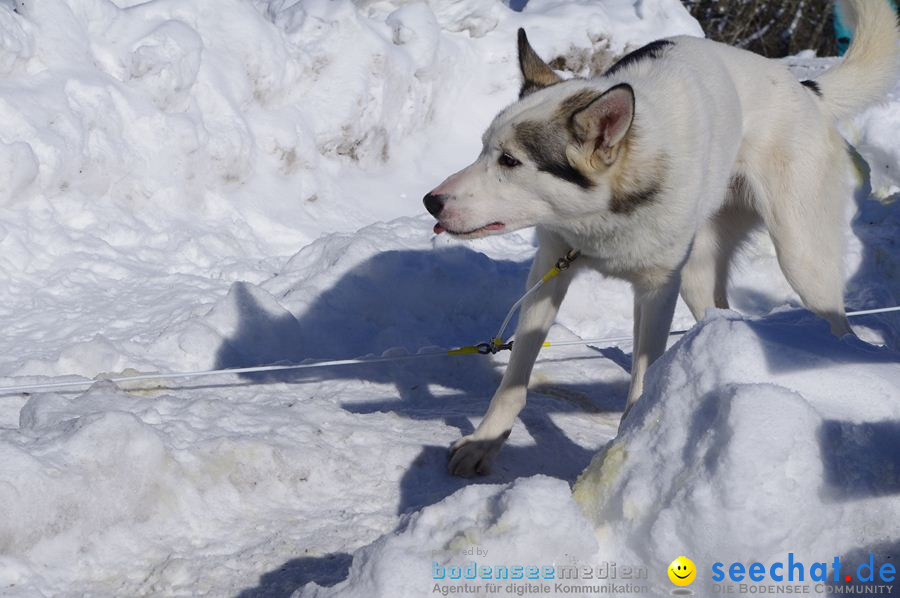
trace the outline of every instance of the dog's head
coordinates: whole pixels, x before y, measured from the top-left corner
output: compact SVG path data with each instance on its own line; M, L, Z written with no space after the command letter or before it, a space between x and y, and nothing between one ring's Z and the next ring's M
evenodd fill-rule
M571 221L609 209L613 175L626 147L634 116L634 92L628 84L621 84L605 89L585 80L562 81L531 47L524 32L520 28L518 38L519 63L523 79L519 100L497 115L483 136L482 152L474 163L449 177L424 198L425 207L438 219L434 232L447 232L463 238L474 238L540 224L564 226Z

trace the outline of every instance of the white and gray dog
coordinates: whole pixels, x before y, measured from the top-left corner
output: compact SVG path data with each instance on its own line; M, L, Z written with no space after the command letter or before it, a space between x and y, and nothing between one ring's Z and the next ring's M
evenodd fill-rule
M534 284L567 250L581 250L577 268L589 268L630 281L634 290L634 351L626 413L640 397L647 367L664 352L679 290L696 319L711 307L727 308L726 286L731 258L752 229L761 222L771 235L783 273L806 306L827 320L836 336L851 333L843 307L842 244L845 201L850 194L849 155L833 124L882 98L895 82L898 64L898 21L886 0L850 0L842 7L856 34L845 59L813 80L798 82L785 65L714 41L683 36L655 41L623 57L599 78L562 80L531 48L523 30L519 30L518 49L523 82L519 100L498 114L483 136L483 148L477 160L439 185L423 199L429 212L439 220L434 230L469 239L534 226L540 243L527 284ZM525 403L530 372L572 277L560 275L544 286L523 307L508 368L480 426L452 446L450 472L464 476L486 473Z

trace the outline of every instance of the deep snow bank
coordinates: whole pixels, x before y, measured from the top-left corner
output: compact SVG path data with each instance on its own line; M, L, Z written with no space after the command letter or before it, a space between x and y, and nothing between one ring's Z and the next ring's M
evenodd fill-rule
M407 174L421 171L435 176L466 159L455 151L462 145L473 150L488 119L516 95L515 29L520 26L531 27L537 44L550 56L577 54L585 64L595 52L611 55L660 36L681 33L702 34L696 22L672 0L645 1L638 10L627 0L597 4L536 3L521 14L494 0L455 0L430 3L256 0L161 0L114 3L108 0L20 0L15 11L0 3L0 119L0 204L13 204L40 198L96 203L106 197L123 210L124 224L131 224L135 208L152 229L187 211L208 217L245 220L253 239L244 239L243 251L293 248L327 230L351 231L373 220L419 211L421 177ZM383 173L396 160L405 166L389 184L372 184L372 174ZM137 236L120 230L96 233L116 247Z
M0 4L0 273L11 283L0 294L0 314L10 320L9 339L40 338L41 343L10 342L0 361L17 370L27 358L77 361L77 354L105 354L107 359L57 370L61 373L151 366L130 343L154 338L162 327L205 313L237 281L261 282L275 272L287 257L324 234L355 231L372 223L422 213L421 194L477 154L481 132L498 110L516 98L519 83L515 53L515 28L525 26L547 57L565 56L568 69L582 72L595 54L606 58L665 34L702 34L698 25L675 0L574 3L534 2L521 14L494 0L350 2L266 0L19 0ZM43 324L51 312L66 324L52 328ZM74 342L85 348L61 355ZM186 360L168 367L191 367Z
M437 583L454 585L461 581L433 579L434 572L476 561L479 566L601 565L605 561L648 568L647 592L668 594L667 564L682 553L691 557L700 570L693 587L701 595L711 591L711 567L714 562L774 562L793 552L798 560L831 562L836 555L848 562L872 551L884 562L900 536L900 477L900 402L900 354L854 340L832 338L825 325L807 313L792 311L754 320L728 312L713 313L651 368L644 397L614 440L607 445L575 484L574 503L565 484L537 477L507 486L465 489L412 517L404 527L356 553L348 580L331 588L308 587L294 596L423 596ZM474 556L463 553L475 546ZM489 596L485 590L470 595Z

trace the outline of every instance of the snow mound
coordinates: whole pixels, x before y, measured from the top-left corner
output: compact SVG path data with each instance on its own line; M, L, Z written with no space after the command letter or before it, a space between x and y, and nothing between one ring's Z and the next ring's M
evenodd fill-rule
M799 559L829 560L835 555L888 551L900 534L900 475L899 354L855 340L832 338L826 324L806 312L786 311L755 321L724 311L712 313L651 368L644 397L612 440L579 478L571 497L565 484L537 476L505 486L468 487L415 515L399 530L356 552L348 580L329 589L313 585L295 593L296 598L335 596L422 596L435 584L465 584L466 565L475 560L477 567L627 563L648 567L648 592L669 593L665 566L681 554L689 555L699 568L695 589L709 587L712 562L774 562L792 552ZM463 570L462 579L433 578L455 566ZM546 590L525 591L522 595L546 595Z
M858 151L865 159L871 171L871 183L874 194L879 197L886 198L900 193L900 147L895 143L900 131L900 91L896 87L888 96L882 104L869 109L854 119L849 132L849 137Z
M368 223L421 210L421 173L435 178L461 163L460 142L472 149L493 114L516 97L519 77L515 57L515 28L529 27L547 55L622 51L664 35L703 34L697 22L673 0L658 0L636 12L630 0L603 3L546 4L519 14L497 0L459 0L435 3L259 0L128 1L90 0L21 1L15 11L0 3L0 72L7 82L0 94L0 179L0 205L10 207L46 198L67 207L109 201L130 241L158 247L167 224L184 221L185 210L232 226L240 218L252 237L239 239L243 255L274 249L281 253L313 240L324 231L351 231ZM114 247L122 246L121 231L93 231ZM78 223L78 218L63 208L63 223ZM372 174L394 174L372 185Z
M823 548L838 553L900 537L900 504L893 495L900 489L900 403L896 400L900 381L900 354L853 339L836 340L821 321L792 311L750 321L728 312L718 314L692 332L655 365L644 397L615 440L592 463L576 485L575 496L596 523L600 535L612 537L649 562L668 562L678 554L691 554L705 561L764 559Z
M214 424L208 417L216 401L199 399L183 403L170 395L135 397L107 383L99 383L74 400L63 395L43 394L31 398L20 411L20 441L0 443L0 496L5 514L0 520L0 554L7 555L0 583L22 586L65 584L72 574L68 567L80 567L86 557L93 562L123 561L114 573L99 567L87 573L95 583L108 583L100 594L138 594L175 591L202 592L208 582L184 576L184 558L171 558L180 548L214 541L217 527L228 527L240 536L241 520L250 513L269 508L284 508L295 501L313 475L303 458L309 449L298 442L271 443L278 421L270 407L271 423L264 434L242 428L238 434L220 417ZM34 560L59 563L46 571L20 556L26 552ZM308 438L315 437L307 427L302 433ZM203 430L216 431L206 439ZM160 543L161 533L170 539ZM236 422L251 420L245 415Z
M557 554L572 562L592 556L597 552L597 543L586 520L581 514L565 482L543 476L534 476L505 486L477 485L466 487L447 499L412 515L400 532L385 536L356 553L348 580L332 588L325 588L313 584L295 593L293 598L348 597L366 596L419 597L432 594L436 586L456 585L451 569L458 566L463 572L474 562L479 566L493 567L511 563L526 565L550 565L542 556ZM480 596L484 593L464 593Z

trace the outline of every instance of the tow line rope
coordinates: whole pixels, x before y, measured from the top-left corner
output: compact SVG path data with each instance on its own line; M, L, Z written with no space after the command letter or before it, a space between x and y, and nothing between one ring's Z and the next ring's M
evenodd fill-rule
M348 359L324 360L310 360L297 364L287 364L179 372L155 373L60 382L6 386L0 386L0 395L14 394L45 390L73 389L88 387L99 381L116 383L193 378L213 376L288 371L354 365L398 362L430 358L477 354L486 355L512 349L513 341L504 342L503 336L514 314L527 298L548 282L569 268L579 256L578 250L571 250L564 256L535 284L512 305L496 334L488 342L460 347L455 349L405 355L359 357ZM543 348L554 347L596 345L632 341L631 335L593 339L543 342ZM851 317L900 311L900 306L846 312L846 316ZM686 334L687 330L670 331L669 336L678 336Z
M574 261L579 257L580 251L572 249L557 261L556 265L552 268L535 284L524 293L509 309L497 333L488 342L462 347L449 351L449 355L475 354L493 354L503 350L512 350L512 341L504 343L503 336L513 316L523 302L545 284L569 268Z

